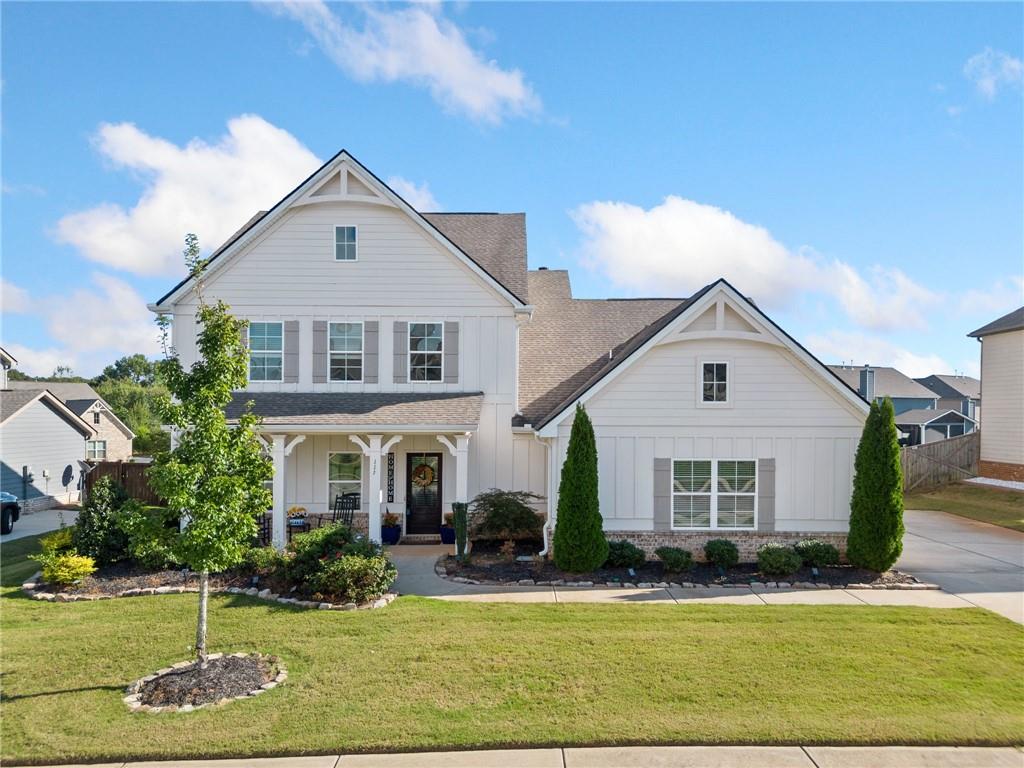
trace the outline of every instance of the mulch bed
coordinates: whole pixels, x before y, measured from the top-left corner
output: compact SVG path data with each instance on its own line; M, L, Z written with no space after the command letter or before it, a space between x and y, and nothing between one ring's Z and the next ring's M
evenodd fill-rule
M631 570L624 568L601 568L584 574L563 572L550 560L510 561L497 551L500 543L481 542L474 544L469 563L460 564L452 555L445 559L443 565L449 577L459 577L478 581L515 582L526 580L549 582L572 582L589 581L595 584L618 583L692 583L710 585L740 584L747 585L753 582L809 582L832 586L845 586L849 584L862 584L875 586L918 583L914 577L897 571L878 573L845 565L819 568L816 576L808 566L787 577L774 577L760 573L755 563L742 563L722 574L715 566L697 562L692 570L682 573L667 573L660 561L647 561L642 567ZM518 542L516 555L536 554L541 546L530 542Z
M68 594L85 595L103 595L116 596L127 590L165 587L198 588L199 578L197 573L184 570L170 570L148 571L135 565L118 563L103 568L76 584L63 587L60 591ZM243 575L228 573L210 575L210 591L236 586L244 587L249 585L249 578Z
M225 656L209 660L205 668L201 668L197 662L185 667L175 669L143 684L139 689L140 703L153 707L182 706L186 705L197 706L249 694L274 678L277 673L266 659L255 656Z

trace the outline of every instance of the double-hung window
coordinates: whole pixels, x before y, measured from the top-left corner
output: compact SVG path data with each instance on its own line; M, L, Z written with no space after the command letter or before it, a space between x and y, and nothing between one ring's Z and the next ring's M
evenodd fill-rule
M361 488L362 453L338 452L328 454L328 501L332 506L336 497L351 493L360 494Z
M358 322L329 323L329 351L330 356L329 375L331 381L341 381L358 382L363 380L363 352L364 348L363 323Z
M409 380L413 382L443 381L443 336L444 324L440 322L409 323Z
M339 226L335 226L335 260L340 261L357 261L357 228L354 226Z
M86 442L86 458L94 460L102 460L106 459L107 451L107 444L105 440L94 440Z
M754 529L756 520L757 464L755 460L699 460L673 460L672 481L672 527L676 529Z
M254 382L265 382L282 381L283 363L283 324L279 322L252 322L249 329L250 365L250 380Z
M702 403L728 403L728 373L729 365L725 362L703 362L701 383L702 391Z

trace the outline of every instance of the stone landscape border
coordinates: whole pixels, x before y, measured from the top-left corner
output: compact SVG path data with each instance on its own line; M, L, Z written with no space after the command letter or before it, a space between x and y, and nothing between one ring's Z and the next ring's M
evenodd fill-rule
M129 694L122 699L132 712L146 712L151 714L166 713L184 713L214 706L222 706L235 700L254 698L272 689L287 679L287 671L277 656L237 652L230 654L216 653L208 655L208 660L222 659L225 655L240 658L254 658L263 659L277 667L278 671L274 678L247 693L232 697L227 697L199 705L176 705L152 706L141 703L141 689L145 684L176 671L193 665L196 661L187 661L179 662L133 682L125 691Z
M115 594L87 595L45 591L45 585L38 582L42 572L38 572L30 579L21 585L22 590L33 599L51 602L66 602L93 601L116 598L171 594L198 593L199 587L189 587L171 586L127 589ZM336 603L303 600L274 593L269 589L229 587L220 589L210 589L210 594L228 594L243 595L272 602L311 609L345 611L374 609L386 607L399 595L395 593L387 593L374 600L358 604L354 602Z
M752 581L745 583L710 584L689 582L608 582L524 579L520 580L484 580L448 575L444 562L449 555L442 555L435 563L435 574L448 581L464 585L573 587L651 589L716 588L752 589L816 589L825 590L838 589L909 590L940 590L940 585L923 582L880 584L849 583L845 585L833 585L814 582Z

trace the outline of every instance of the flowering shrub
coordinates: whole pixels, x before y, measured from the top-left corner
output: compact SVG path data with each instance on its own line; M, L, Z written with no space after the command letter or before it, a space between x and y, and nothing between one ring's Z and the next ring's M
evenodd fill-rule
M287 564L288 578L299 585L311 580L312 576L319 570L324 559L333 558L342 551L344 547L352 542L352 534L348 526L339 523L325 525L312 531L295 536L287 549L292 555Z

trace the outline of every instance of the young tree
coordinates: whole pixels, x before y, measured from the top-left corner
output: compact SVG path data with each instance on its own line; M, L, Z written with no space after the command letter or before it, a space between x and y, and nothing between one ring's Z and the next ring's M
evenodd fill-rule
M581 404L577 405L566 457L561 473L556 524L553 541L555 563L560 569L571 572L585 572L600 567L608 557L608 543L603 532L603 523L599 508L597 450L593 427L588 415Z
M847 549L847 557L851 564L878 572L888 570L901 555L904 530L903 515L903 481L893 403L888 397L880 403L872 403L855 458L855 471Z
M239 563L248 545L257 532L256 515L266 512L272 498L262 483L272 475L271 463L264 455L256 435L259 419L248 409L235 426L228 425L224 412L233 390L245 387L247 379L248 352L239 335L245 323L229 314L229 307L221 301L209 305L203 298L200 279L205 263L199 260L199 245L194 234L186 237L186 263L196 280L199 359L186 371L176 353L159 362L159 372L174 400L165 397L160 404L161 418L179 432L179 443L173 451L159 456L149 474L154 490L167 501L169 510L180 514L187 522L172 546L173 558L200 574L199 609L195 652L205 667L209 573L219 571ZM166 335L167 320L160 321Z

